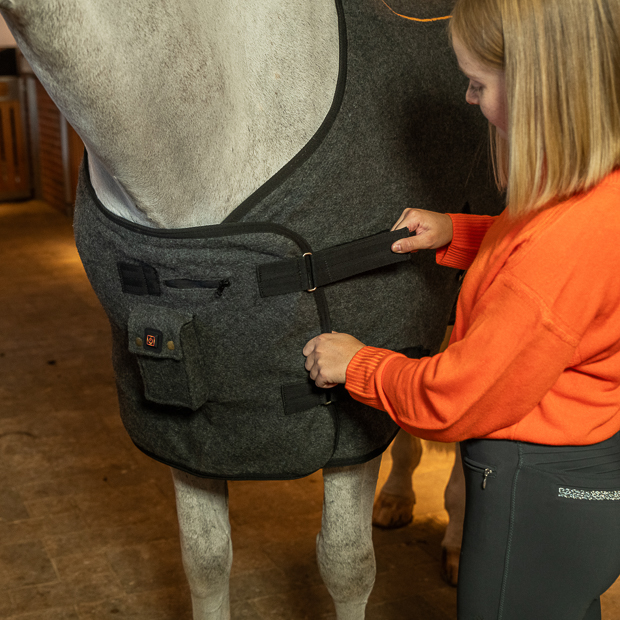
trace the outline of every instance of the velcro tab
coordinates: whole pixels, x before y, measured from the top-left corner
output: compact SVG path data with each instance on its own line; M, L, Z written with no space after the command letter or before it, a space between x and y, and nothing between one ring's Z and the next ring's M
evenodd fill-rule
M161 290L157 271L152 267L146 264L134 264L119 262L117 265L121 281L122 290L125 293L136 295L152 295L157 296L161 295Z

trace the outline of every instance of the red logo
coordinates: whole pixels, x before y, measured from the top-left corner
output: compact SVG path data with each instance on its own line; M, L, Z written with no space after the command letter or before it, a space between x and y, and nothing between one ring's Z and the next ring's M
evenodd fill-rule
M154 335L148 334L146 337L146 346L153 347L157 347L157 337Z

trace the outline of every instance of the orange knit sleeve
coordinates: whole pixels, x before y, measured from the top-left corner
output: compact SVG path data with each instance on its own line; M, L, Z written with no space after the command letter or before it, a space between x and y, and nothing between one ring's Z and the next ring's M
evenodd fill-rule
M461 214L448 214L453 224L453 237L452 242L436 251L436 260L438 264L449 267L466 270L471 265L477 254L483 239L490 227L495 222L496 217L488 216Z
M500 277L487 292L483 309L472 317L473 323L463 339L450 345L444 352L431 357L413 359L388 351L366 347L358 352L348 366L346 388L353 398L386 412L405 430L422 438L448 442L477 437L487 437L498 431L513 428L533 410L573 359L577 342L570 338L563 338L536 299L530 295L527 288L509 278Z
M356 395L355 398L377 409L385 411L381 399L377 394L376 387L373 377L379 370L385 361L395 356L404 358L406 360L410 359L402 354L388 350L369 346L366 346L356 354L347 367L347 378L346 387L351 393Z

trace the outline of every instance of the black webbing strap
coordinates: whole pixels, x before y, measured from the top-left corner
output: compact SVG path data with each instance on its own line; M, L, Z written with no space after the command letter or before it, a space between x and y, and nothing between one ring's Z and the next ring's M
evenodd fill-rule
M295 259L290 259L258 266L257 277L261 296L266 297L301 291L308 291L375 269L400 262L404 262L410 260L410 254L397 254L391 251L391 245L396 241L410 236L409 230L404 228L396 231L388 231L358 240L306 254Z
M309 380L296 384L282 385L281 390L285 414L289 415L305 411L319 405L329 405L332 403L352 398L341 384L331 389L318 388L313 381Z
M290 415L304 411L319 405L326 405L330 400L328 391L317 387L314 382L309 380L306 382L281 386L281 391L285 414Z

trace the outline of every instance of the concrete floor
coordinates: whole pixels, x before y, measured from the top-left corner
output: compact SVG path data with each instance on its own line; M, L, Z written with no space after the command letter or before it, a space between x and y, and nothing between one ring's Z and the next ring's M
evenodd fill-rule
M181 564L172 483L168 468L146 457L134 447L120 424L111 369L107 320L86 279L73 245L71 221L40 202L0 205L0 616L4 620L96 620L128 618L135 620L191 620L189 596ZM233 620L334 620L332 604L320 579L314 556L314 538L320 526L322 482L320 473L295 481L230 483L230 505L234 550L231 590ZM398 531L374 531L378 572L367 615L367 620L455 620L456 592L439 578L440 542L446 522L442 496L454 456L451 452L428 447L414 478L418 501L414 524ZM604 597L604 619L620 619L620 585L618 581ZM382 467L381 480L385 478L389 465L389 453Z

